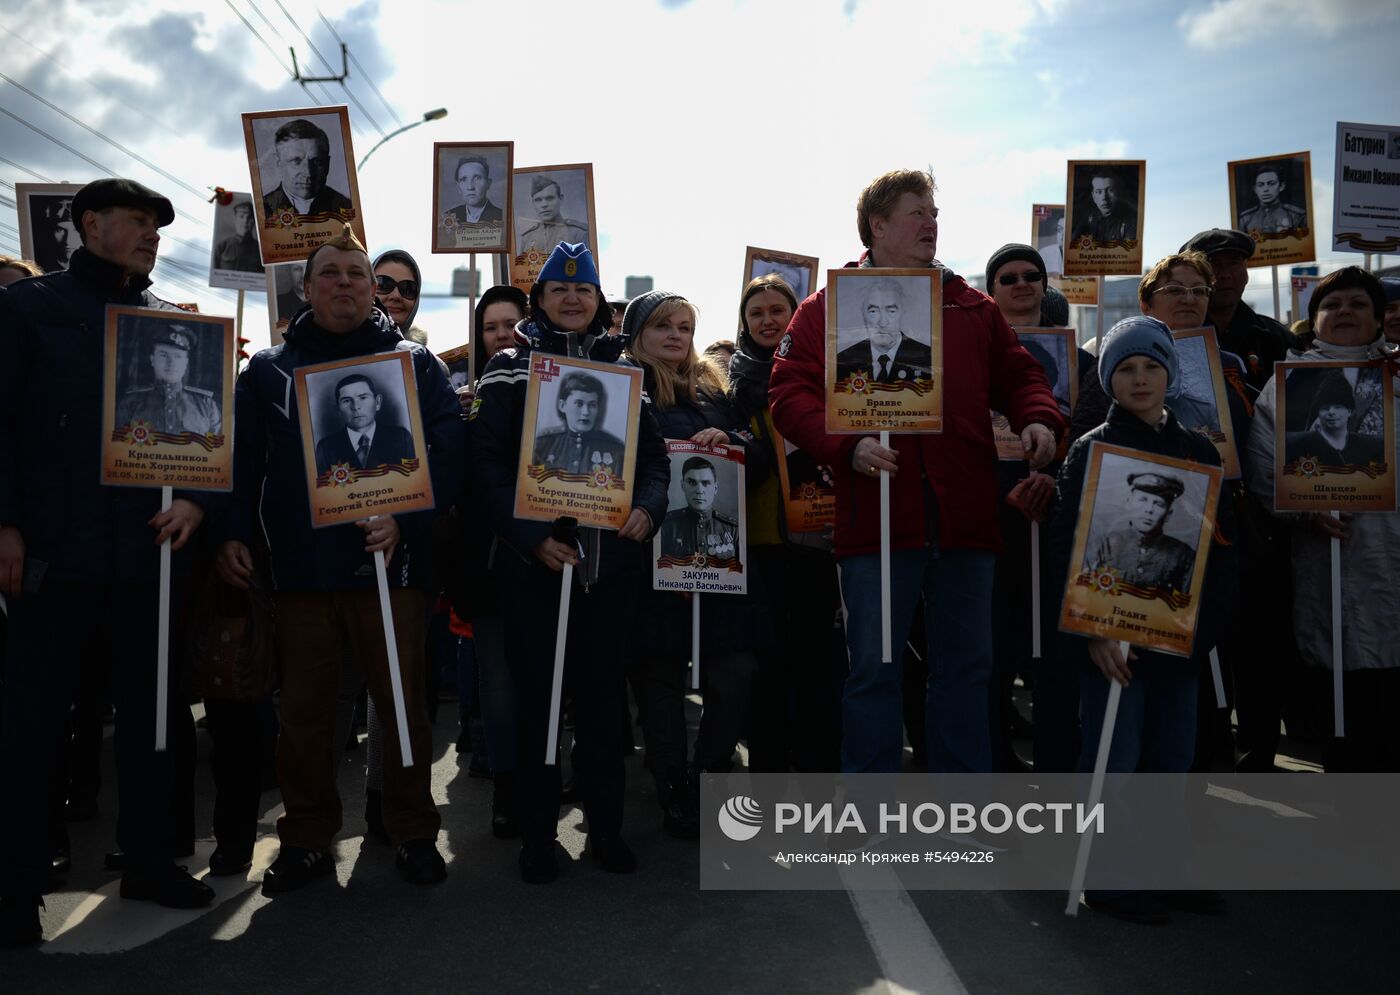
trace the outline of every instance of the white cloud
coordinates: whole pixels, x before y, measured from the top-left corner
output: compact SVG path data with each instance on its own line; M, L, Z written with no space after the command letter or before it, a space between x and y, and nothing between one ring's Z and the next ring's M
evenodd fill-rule
M1258 41L1278 33L1297 30L1300 25L1329 37L1376 19L1394 19L1400 10L1392 0L1214 0L1206 7L1195 7L1182 13L1177 23L1190 45L1207 50L1216 50Z

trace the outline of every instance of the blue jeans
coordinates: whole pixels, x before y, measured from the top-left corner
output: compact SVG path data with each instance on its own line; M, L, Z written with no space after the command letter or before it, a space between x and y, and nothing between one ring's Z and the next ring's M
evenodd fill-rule
M516 712L517 700L514 681L506 657L504 622L500 616L472 617L473 637L471 641L479 683L480 709L492 772L497 775L516 770L518 753Z
M901 768L903 745L902 694L903 648L920 594L924 595L929 675L926 694L928 769L932 772L989 772L992 766L988 690L992 666L991 601L995 558L991 552L958 549L941 551L921 549L893 552L891 566L892 662L881 662L880 555L851 556L839 562L840 583L846 614L846 631L851 667L843 692L842 770L846 773L897 773Z
M1122 691L1106 771L1110 773L1184 773L1189 770L1195 750L1198 677L1189 662L1157 660L1130 661L1133 678ZM1093 772L1098 752L1110 683L1091 663L1082 667L1080 676L1083 741L1078 766L1081 773Z

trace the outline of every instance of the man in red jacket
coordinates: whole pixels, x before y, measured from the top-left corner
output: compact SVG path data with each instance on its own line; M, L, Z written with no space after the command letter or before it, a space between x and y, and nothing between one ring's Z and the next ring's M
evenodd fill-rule
M987 409L1003 411L1022 438L1031 466L1038 469L1052 459L1064 421L1039 364L1022 347L991 299L945 268L943 280L944 433L893 437L887 449L873 436L825 434L825 289L800 305L777 352L770 385L773 418L780 432L792 443L835 469L837 490L836 542L851 667L843 697L843 772L899 772L902 758L901 653L890 663L881 662L879 473L891 474L892 630L896 647L906 639L920 594L924 597L930 673L926 699L929 770L944 772L991 771L988 689L992 653L990 614L994 556L1001 542L997 522L996 454ZM862 192L857 205L858 230L867 251L853 267L936 267L937 219L933 177L922 171L895 171L877 178Z

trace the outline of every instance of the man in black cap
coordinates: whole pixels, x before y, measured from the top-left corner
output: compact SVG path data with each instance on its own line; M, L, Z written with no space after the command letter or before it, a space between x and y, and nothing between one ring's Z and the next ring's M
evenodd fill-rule
M547 256L560 243L588 243L588 225L562 216L563 193L560 183L551 175L542 173L533 176L531 187L531 200L537 215L537 221L520 220L517 241L517 253L524 253L533 249Z
M1364 435L1351 431L1350 422L1356 407L1355 391L1343 370L1333 369L1319 377L1308 411L1306 431L1287 432L1285 440L1285 462L1292 466L1303 460L1312 460L1323 470L1340 467L1385 463L1383 438L1375 435ZM1294 387L1301 371L1295 371L1288 381L1287 387Z
M737 522L714 511L714 503L717 496L717 476L713 463L704 457L692 456L682 464L681 487L686 507L668 511L660 531L661 554L682 557L700 555L710 561L731 559L736 555L739 531Z
M1179 251L1197 250L1208 256L1215 279L1209 303L1208 320L1215 327L1220 350L1234 353L1246 360L1246 380L1256 394L1273 375L1274 363L1286 359L1289 348L1294 345L1293 337L1279 322L1255 312L1241 299L1248 280L1247 260L1253 256L1256 247L1253 239L1241 230L1213 229L1198 233L1186 242Z
M118 426L129 425L137 419L145 421L157 432L174 434L189 433L216 435L222 433L222 411L212 392L206 389L188 386L185 382L192 351L195 347L195 335L186 325L162 322L150 336L151 346L149 360L154 380L151 384L128 389L118 402L116 419Z
M230 210L234 231L219 243L215 253L214 269L262 274L264 270L258 242L254 230L254 213L251 199L236 201Z
M174 219L169 200L132 180L106 179L87 184L73 197L72 211L82 243L66 271L12 285L0 293L0 591L9 600L0 753L12 760L0 769L5 815L0 820L0 946L37 942L42 936L38 907L49 882L48 815L80 661L96 653L107 665L117 710L116 747L120 811L116 836L126 859L120 894L182 909L206 905L215 893L173 863L188 841L176 842L170 812L181 759L194 747L191 715L178 686L168 689L168 750L155 752L159 545L171 539L177 581L186 565L181 551L204 518L208 493L176 491L170 510L162 511L160 489L100 486L104 314L110 304L176 311L149 291L162 228Z
M1126 526L1111 531L1099 538L1086 556L1085 568L1113 567L1125 583L1141 587L1189 593L1195 558L1188 544L1164 534L1163 530L1175 500L1184 493L1185 485L1178 477L1158 472L1138 472L1127 475L1129 491Z
M289 209L301 217L335 213L344 216L352 206L350 199L327 184L331 161L328 137L322 129L307 120L298 118L285 123L274 133L274 160L279 178L279 185L264 196L264 209L268 218Z

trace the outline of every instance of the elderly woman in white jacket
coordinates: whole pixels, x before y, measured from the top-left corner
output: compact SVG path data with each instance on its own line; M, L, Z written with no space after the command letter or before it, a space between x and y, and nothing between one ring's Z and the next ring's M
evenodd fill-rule
M1345 739L1333 740L1324 748L1324 767L1330 771L1400 771L1400 741L1393 735L1393 724L1400 711L1400 511L1331 515L1327 513L1274 513L1292 524L1295 630L1302 658L1311 670L1312 697L1319 705L1331 699L1332 637L1330 538L1341 539L1342 625L1344 680ZM1309 304L1309 316L1316 339L1305 352L1290 351L1289 360L1318 361L1357 361L1396 357L1381 333L1386 297L1378 279L1352 265L1321 280ZM1274 504L1274 468L1277 376L1266 384L1258 400L1250 438L1249 483L1252 492L1270 509ZM1383 404L1400 411L1396 397L1367 396L1366 384L1357 390L1351 428L1376 429ZM1387 470L1393 475L1400 456L1399 445Z

